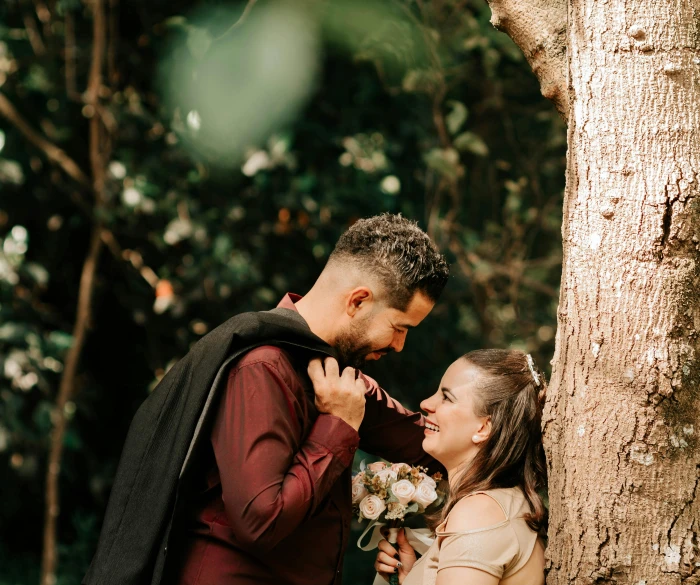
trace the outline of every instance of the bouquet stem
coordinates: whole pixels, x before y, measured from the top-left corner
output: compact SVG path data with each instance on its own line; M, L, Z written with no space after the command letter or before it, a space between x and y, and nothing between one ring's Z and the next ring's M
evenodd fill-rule
M397 551L399 548L397 542L399 528L388 528L387 540ZM390 576L390 585L399 585L398 571Z

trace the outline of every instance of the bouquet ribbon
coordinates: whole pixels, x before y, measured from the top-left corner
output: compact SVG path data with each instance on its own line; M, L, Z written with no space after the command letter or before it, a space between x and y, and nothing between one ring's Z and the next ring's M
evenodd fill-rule
M421 555L425 554L434 541L431 531L427 529L413 529L406 527L404 529L409 544ZM381 528L386 524L379 522L369 524L358 540L357 544L360 549L364 551L370 551L377 547L379 543L384 537L381 533ZM386 581L377 573L373 585L386 585ZM372 528L373 530L369 541L366 545L362 545L362 540Z
M434 539L430 530L426 529L413 529L405 527L405 534L409 543L419 554L423 555L433 543ZM372 550L378 546L379 542L385 538L381 533L381 528L386 525L381 522L378 522L369 524L358 540L357 544L360 549L364 551L368 551ZM361 544L368 532L373 529L369 542L365 545Z

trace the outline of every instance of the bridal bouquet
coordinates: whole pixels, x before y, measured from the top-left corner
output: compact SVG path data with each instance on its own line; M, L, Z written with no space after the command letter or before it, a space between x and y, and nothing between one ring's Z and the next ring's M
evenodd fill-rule
M362 462L361 471L352 478L352 500L355 512L360 521L369 519L370 523L358 542L363 551L373 548L372 543L382 536L378 530L383 526L388 526L389 532L387 539L396 549L396 541L398 530L406 517L437 509L445 500L447 493L440 488L442 476L439 472L429 476L426 468L414 467L404 463L389 464L382 462L376 462L366 465ZM375 534L366 548L361 546L362 537L375 525ZM397 576L393 574L391 584L398 583Z

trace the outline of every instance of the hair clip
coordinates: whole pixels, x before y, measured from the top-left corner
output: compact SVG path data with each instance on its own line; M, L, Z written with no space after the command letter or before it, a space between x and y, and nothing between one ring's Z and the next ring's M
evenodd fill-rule
M527 353L526 358L528 367L535 383L536 387L539 387L541 383L539 374L536 372L533 359L531 355Z

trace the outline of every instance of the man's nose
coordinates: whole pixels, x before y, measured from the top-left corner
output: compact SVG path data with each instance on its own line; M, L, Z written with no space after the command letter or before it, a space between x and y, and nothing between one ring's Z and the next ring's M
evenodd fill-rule
M397 352L401 352L404 347L406 338L406 333L399 333L395 334L391 344L392 349Z

